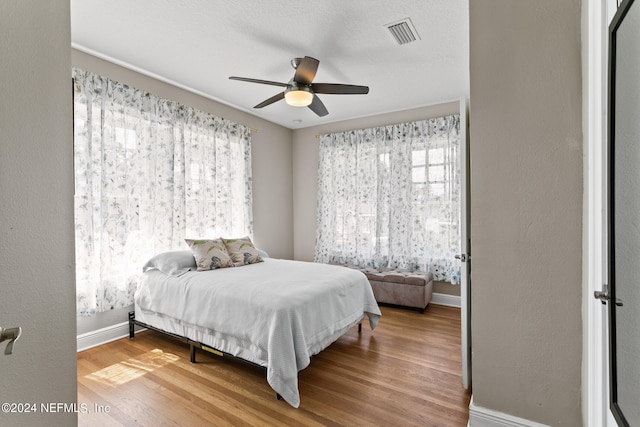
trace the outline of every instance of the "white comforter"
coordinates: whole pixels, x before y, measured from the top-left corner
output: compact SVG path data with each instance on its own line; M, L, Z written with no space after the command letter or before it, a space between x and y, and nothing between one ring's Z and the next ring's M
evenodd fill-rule
M169 316L186 324L207 328L213 337L214 346L218 349L267 367L267 380L271 387L293 406L298 407L300 403L298 388L298 372L309 365L311 356L321 351L337 339L367 314L371 329L375 328L381 314L366 276L361 272L340 266L266 258L264 262L238 267L199 272L188 272L178 277L165 275L157 270L149 270L136 293L136 305L142 310Z

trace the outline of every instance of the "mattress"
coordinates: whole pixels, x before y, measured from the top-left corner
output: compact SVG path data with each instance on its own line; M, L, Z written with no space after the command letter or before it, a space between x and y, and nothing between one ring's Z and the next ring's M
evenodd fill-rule
M135 295L136 319L155 327L202 343L265 367L269 385L293 407L299 407L298 372L309 365L311 356L320 352L367 316L371 330L375 328L381 314L366 276L361 272L340 266L267 258L263 262L237 267L203 271L191 271L179 276L171 276L154 269L145 272Z

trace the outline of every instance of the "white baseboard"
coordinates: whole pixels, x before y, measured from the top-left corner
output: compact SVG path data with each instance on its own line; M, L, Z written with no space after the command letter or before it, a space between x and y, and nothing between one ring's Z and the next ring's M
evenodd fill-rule
M461 298L460 296L438 293L433 293L430 303L440 305L456 307L461 308Z
M549 426L500 412L495 411L475 405L472 396L469 408L469 418L468 427L549 427Z
M124 322L113 325L97 330L88 332L77 336L77 351L79 352L129 336L129 322ZM136 332L144 329L136 327Z

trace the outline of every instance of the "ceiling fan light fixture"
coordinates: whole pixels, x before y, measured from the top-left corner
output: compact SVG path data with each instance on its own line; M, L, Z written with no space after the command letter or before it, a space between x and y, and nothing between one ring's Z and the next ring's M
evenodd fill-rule
M289 106L304 107L309 106L313 100L313 93L305 88L298 88L298 89L285 92L285 101Z

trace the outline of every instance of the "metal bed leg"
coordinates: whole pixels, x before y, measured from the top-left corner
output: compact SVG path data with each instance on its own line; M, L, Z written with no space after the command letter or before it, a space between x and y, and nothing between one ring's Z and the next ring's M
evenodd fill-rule
M129 325L129 338L132 339L134 338L135 332L134 322L135 318L135 313L136 312L132 311L128 313Z
M358 333L361 333L362 331L362 323L360 323L362 322L358 323Z

